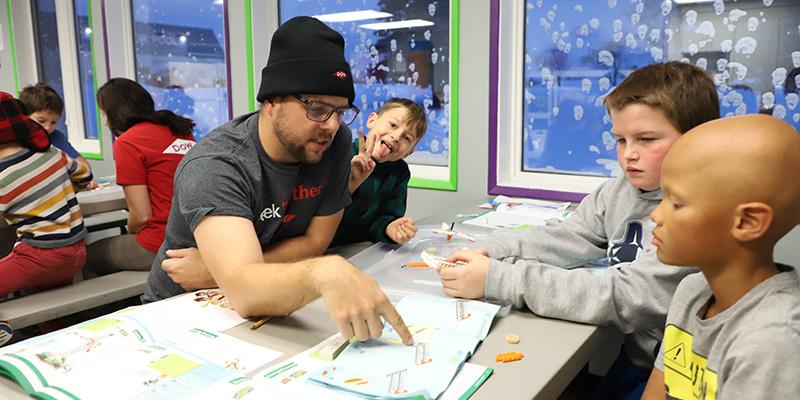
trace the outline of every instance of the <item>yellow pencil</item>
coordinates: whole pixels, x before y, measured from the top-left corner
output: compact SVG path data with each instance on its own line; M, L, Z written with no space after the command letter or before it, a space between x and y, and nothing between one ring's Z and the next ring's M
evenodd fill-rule
M252 325L250 329L252 330L256 330L257 329L267 322L272 318L272 316L268 316L259 320Z

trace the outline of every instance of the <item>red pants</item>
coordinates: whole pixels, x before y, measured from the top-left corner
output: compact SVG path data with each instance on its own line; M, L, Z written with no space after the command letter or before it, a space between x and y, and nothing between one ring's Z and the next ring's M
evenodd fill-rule
M86 255L86 243L82 240L72 245L56 248L38 248L19 241L14 247L11 253L0 261L0 298L4 297L14 291L25 289L40 290L55 286L65 285L71 283L73 278L85 263Z

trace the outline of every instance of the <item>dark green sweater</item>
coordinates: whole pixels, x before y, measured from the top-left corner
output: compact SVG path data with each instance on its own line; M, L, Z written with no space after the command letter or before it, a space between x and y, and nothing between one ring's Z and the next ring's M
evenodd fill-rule
M378 163L372 173L352 195L352 203L346 207L342 220L330 245L335 246L363 241L396 243L385 234L385 230L389 223L405 215L406 207L407 185L410 178L410 172L407 164L403 159L394 162ZM354 141L352 148L355 156L358 152L358 142Z

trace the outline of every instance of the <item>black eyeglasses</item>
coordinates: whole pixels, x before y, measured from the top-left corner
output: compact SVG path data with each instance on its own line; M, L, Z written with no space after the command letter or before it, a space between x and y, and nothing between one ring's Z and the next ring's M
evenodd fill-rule
M308 99L298 94L294 94L293 96L305 105L307 118L313 121L320 122L326 122L335 112L338 116L340 121L348 125L352 123L360 111L356 106L352 106L337 108L329 104Z

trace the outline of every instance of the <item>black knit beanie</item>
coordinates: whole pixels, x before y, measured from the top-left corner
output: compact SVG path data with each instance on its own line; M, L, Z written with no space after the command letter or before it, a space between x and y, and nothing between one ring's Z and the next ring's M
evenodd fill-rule
M272 97L295 94L314 94L346 97L352 106L355 94L349 65L344 56L344 39L340 34L315 18L303 16L290 19L278 28L272 38L268 62L262 71L262 78L257 98L260 103Z

